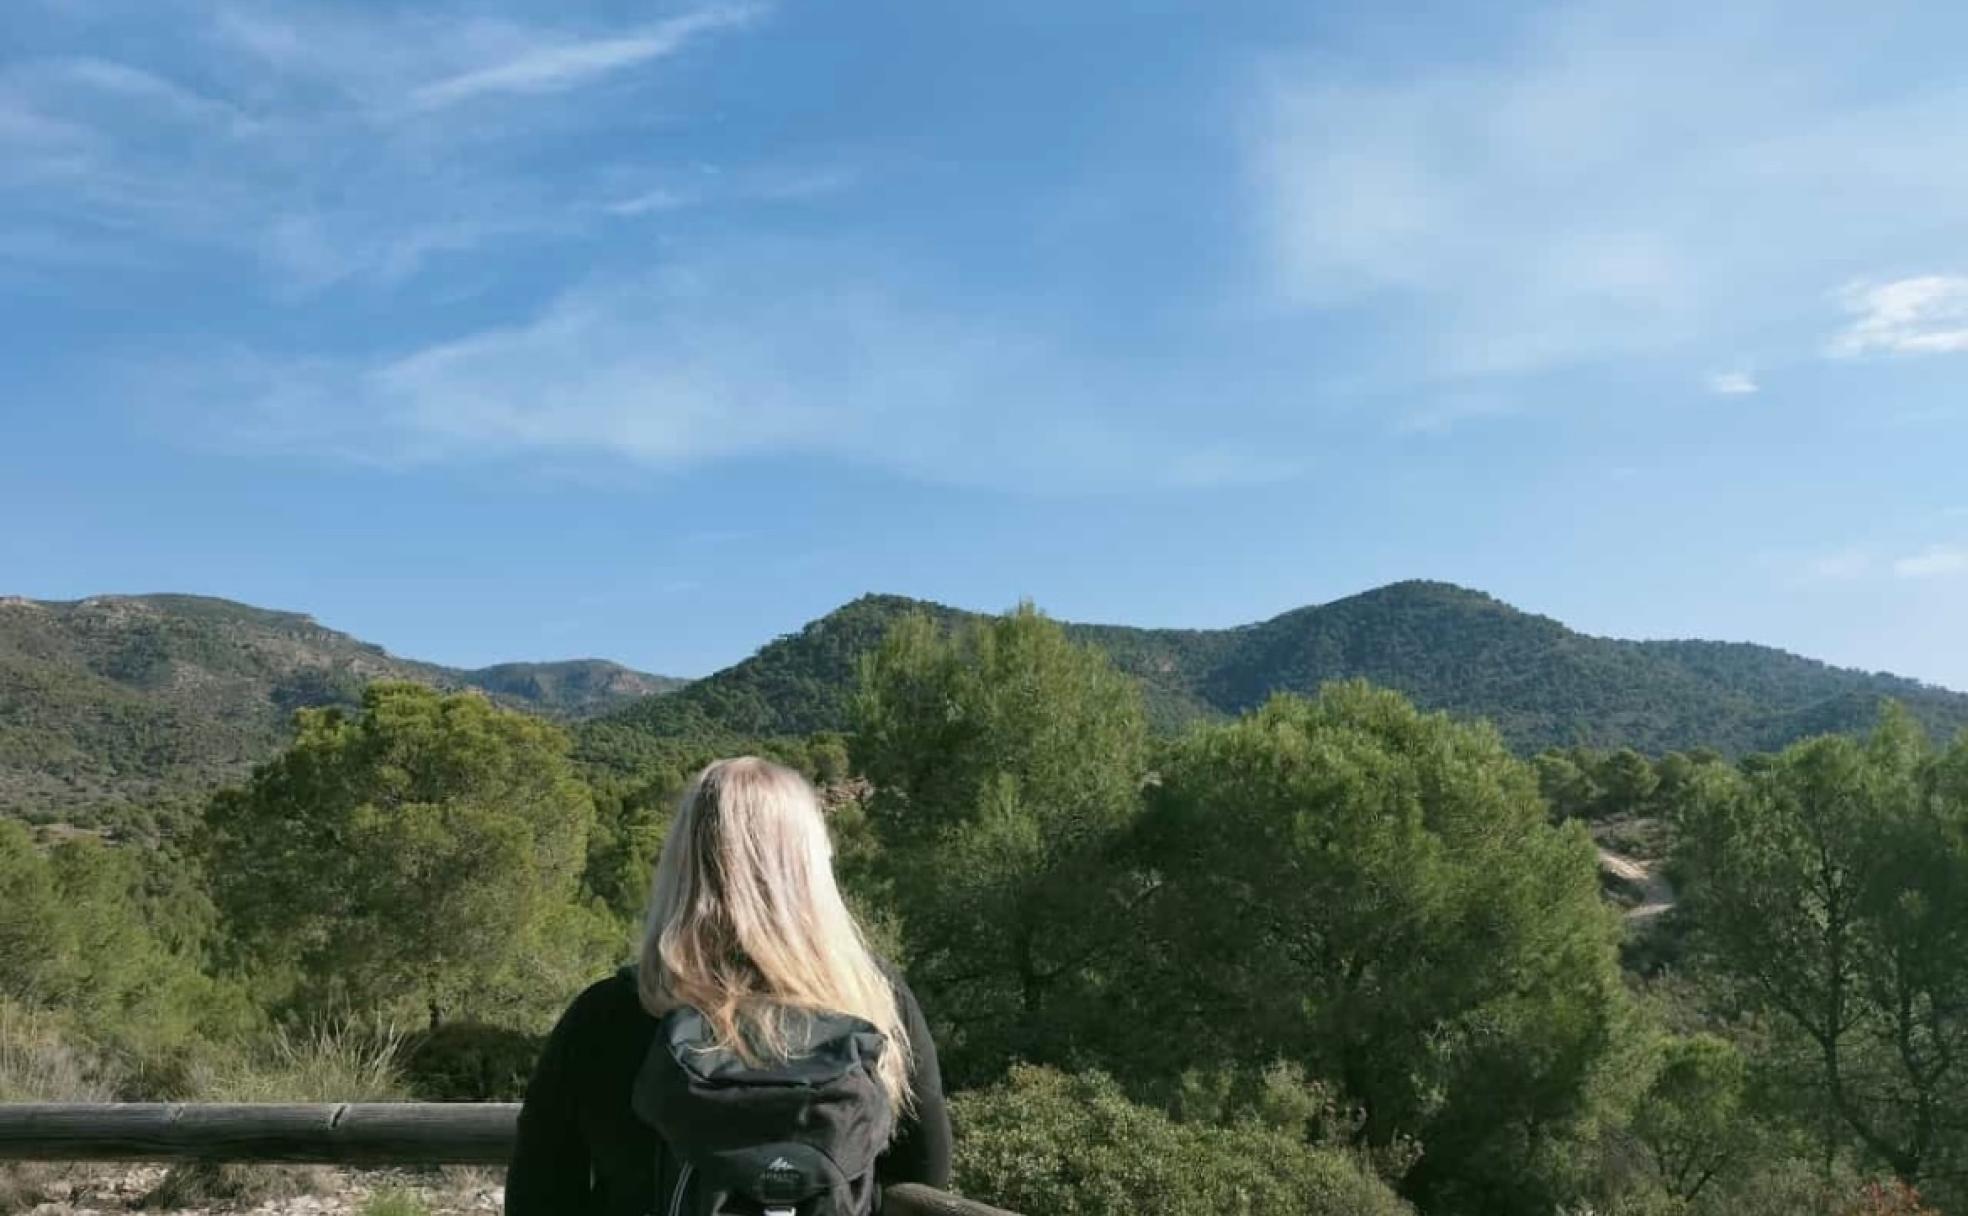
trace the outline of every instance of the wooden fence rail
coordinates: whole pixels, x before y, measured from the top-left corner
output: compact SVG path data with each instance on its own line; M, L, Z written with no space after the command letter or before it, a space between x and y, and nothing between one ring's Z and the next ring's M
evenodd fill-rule
M372 1103L364 1104L0 1104L0 1160L75 1161L196 1161L364 1165L415 1164L503 1165L511 1152L518 1109L516 1104L419 1103ZM885 1193L886 1216L1013 1216L996 1208L920 1186L896 1186Z

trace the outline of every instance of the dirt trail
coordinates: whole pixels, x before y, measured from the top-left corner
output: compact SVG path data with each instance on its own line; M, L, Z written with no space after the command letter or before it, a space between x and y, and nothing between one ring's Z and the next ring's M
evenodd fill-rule
M1675 893L1671 884L1659 872L1656 864L1642 862L1599 846L1597 852L1601 868L1621 879L1640 887L1641 902L1625 911L1624 915L1627 920L1648 920L1659 916L1675 906Z

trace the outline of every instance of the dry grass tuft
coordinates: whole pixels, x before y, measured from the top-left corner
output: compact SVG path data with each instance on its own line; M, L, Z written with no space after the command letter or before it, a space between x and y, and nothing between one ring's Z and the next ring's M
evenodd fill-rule
M140 1210L171 1211L182 1209L211 1210L243 1210L271 1202L322 1193L328 1186L328 1172L318 1167L244 1165L225 1163L190 1163L172 1167L155 1187L144 1194L134 1206Z
M65 1033L56 1017L0 1000L0 1102L84 1102L112 1100L114 1090L101 1079L102 1060Z
M392 1028L346 1021L303 1030L280 1028L260 1047L203 1063L196 1087L203 1100L245 1102L354 1102L406 1100L410 1095L398 1065L403 1036Z

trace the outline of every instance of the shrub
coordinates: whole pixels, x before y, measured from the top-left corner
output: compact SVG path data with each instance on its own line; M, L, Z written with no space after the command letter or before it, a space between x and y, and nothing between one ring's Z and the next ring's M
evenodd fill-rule
M484 1023L455 1022L413 1036L404 1043L401 1056L404 1079L415 1099L430 1101L515 1101L521 1099L544 1040L539 1036Z
M1939 1216L1938 1211L1925 1205L1918 1191L1900 1180L1870 1182L1863 1187L1849 1211L1851 1216Z
M357 1211L357 1216L428 1216L430 1210L426 1203L414 1192L403 1189L390 1189L373 1194L365 1200Z
M961 1191L1015 1211L1062 1216L1405 1216L1411 1209L1352 1157L1252 1120L1228 1126L1178 1123L1160 1111L1131 1102L1114 1081L1100 1073L1067 1074L1045 1068L1019 1065L1000 1084L957 1096L953 1111L958 1128L957 1181Z
M134 1204L139 1210L168 1211L187 1209L224 1211L245 1210L265 1203L321 1192L324 1175L319 1168L198 1162L173 1166L155 1186Z
M56 1018L0 999L0 1102L64 1101L75 1102L107 1101L116 1095L101 1079L102 1062L86 1047L65 1032Z

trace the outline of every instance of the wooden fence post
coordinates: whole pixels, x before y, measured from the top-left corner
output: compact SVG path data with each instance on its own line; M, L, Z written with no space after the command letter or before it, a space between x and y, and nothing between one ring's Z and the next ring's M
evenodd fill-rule
M510 1156L519 1106L515 1104L425 1103L289 1104L160 1104L0 1104L0 1160L73 1161L190 1161L335 1164L359 1166L421 1164L502 1165ZM890 1188L885 1195L885 1216L1014 1216L996 1208L925 1187L909 1185Z

